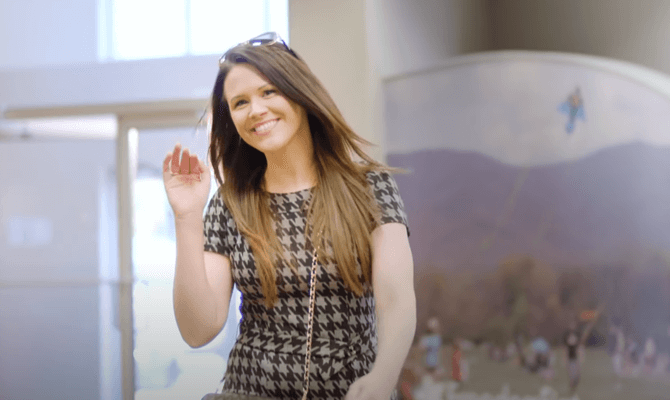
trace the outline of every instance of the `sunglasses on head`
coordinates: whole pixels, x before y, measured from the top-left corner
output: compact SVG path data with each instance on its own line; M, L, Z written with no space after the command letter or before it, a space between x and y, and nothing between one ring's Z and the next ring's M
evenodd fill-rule
M291 55L298 59L300 59L297 55L276 32L267 32L260 35L239 44L233 48L241 46L259 46L272 45L278 43L282 45ZM230 51L229 49L219 60L219 64L222 64L228 58Z

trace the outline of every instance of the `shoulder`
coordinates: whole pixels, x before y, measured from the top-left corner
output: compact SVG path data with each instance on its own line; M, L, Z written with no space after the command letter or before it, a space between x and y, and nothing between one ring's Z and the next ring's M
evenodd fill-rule
M379 225L390 223L401 223L408 227L407 215L405 211L405 207L399 191L397 183L391 173L392 169L383 167L363 165L366 178L372 193L381 213L381 218L378 222ZM407 233L409 237L409 228L407 228Z
M375 187L387 185L391 184L396 185L395 180L389 170L383 168L373 167L363 167L364 169L366 178L368 182L373 188Z
M365 172L365 176L369 186L378 202L401 201L397 182L392 174L392 170L378 167L372 167L370 168L366 168Z
M366 179L377 201L381 205L392 203L400 203L395 206L403 207L402 200L399 191L397 183L390 171L382 168L376 168L365 171Z

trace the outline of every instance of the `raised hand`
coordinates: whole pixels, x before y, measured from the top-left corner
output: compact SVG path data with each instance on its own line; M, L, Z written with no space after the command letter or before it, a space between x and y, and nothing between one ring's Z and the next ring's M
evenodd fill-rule
M201 218L208 199L211 183L211 175L210 170L195 154L191 155L188 149L181 150L181 144L176 144L172 152L167 154L163 164L163 178L167 196L174 213L176 219L194 217Z

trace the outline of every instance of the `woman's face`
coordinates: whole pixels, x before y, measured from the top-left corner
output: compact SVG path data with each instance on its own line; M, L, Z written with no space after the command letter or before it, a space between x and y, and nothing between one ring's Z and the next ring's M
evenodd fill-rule
M242 139L251 146L267 155L283 152L290 151L296 146L311 146L311 137L306 113L304 108L283 96L274 85L263 76L253 67L247 64L237 64L228 73L224 82L224 97L229 107L232 120Z

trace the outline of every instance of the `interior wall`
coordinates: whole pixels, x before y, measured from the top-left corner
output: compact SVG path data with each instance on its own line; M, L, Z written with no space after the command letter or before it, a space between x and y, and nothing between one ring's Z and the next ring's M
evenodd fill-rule
M371 141L378 142L370 130L366 83L368 67L365 38L365 2L358 0L345 0L334 2L327 2L308 0L289 0L289 23L291 47L302 57L316 76L324 85L343 115L354 131Z
M377 54L381 77L385 78L429 68L439 64L449 57L484 50L488 47L488 22L487 5L485 0L425 0L418 2L370 0L368 7L368 25L377 29L367 33L372 36L370 50L373 54Z
M629 1L625 0L573 0L551 1L523 0L488 0L491 50L532 50L570 52L588 54L612 58L640 64L670 74L670 53L665 50L667 46L667 38L670 33L670 3L664 0Z

